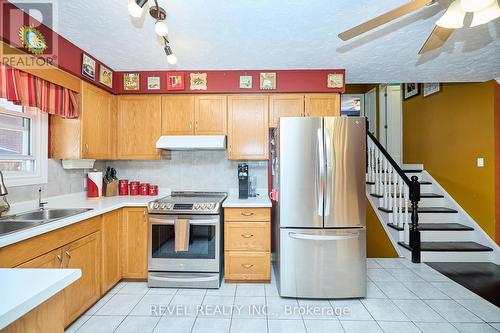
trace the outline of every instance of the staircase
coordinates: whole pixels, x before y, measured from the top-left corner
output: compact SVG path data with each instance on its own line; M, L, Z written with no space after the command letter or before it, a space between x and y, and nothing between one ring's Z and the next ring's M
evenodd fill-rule
M493 262L500 265L500 248L439 184L422 166L398 166L395 162L374 136L368 133L367 142L367 173L366 178L368 199L398 254L415 262Z

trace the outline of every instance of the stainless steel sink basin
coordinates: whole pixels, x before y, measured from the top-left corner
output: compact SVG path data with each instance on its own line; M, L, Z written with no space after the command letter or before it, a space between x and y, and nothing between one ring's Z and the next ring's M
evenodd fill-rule
M17 231L35 226L42 224L39 222L22 222L14 221L8 220L10 221L4 221L0 222L0 235L3 235L11 233Z
M91 209L83 208L81 209L42 209L35 211L25 213L21 213L7 219L17 221L38 222L44 222L51 221L64 218L85 212Z

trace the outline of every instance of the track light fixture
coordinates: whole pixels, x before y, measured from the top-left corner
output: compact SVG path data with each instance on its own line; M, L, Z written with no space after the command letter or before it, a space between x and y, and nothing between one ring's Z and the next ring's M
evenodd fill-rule
M165 42L165 46L164 50L167 55L167 60L169 64L173 65L178 61L172 50L169 44L169 40L167 38L168 28L165 22L166 16L166 12L163 8L158 5L158 1L154 0L154 6L150 7L149 14L156 20L155 27L155 31L159 36L163 38ZM134 0L128 4L129 14L133 17L138 18L142 16L143 11L144 7L148 0Z

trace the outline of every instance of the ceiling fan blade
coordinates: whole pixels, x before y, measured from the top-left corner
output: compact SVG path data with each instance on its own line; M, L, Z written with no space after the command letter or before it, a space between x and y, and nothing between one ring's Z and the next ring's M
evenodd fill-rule
M453 32L455 30L453 29L443 28L436 25L419 52L419 54L422 54L429 51L440 47L445 44L445 43Z
M432 0L414 0L406 4L394 9L388 12L363 23L343 32L338 35L339 38L345 41L364 33L375 28L419 9L432 2Z

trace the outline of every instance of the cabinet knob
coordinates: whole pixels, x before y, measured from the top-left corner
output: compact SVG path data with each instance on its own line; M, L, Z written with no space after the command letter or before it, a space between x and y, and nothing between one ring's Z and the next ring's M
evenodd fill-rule
M89 145L87 144L85 144L85 153L88 153L89 151Z
M69 267L71 260L71 255L69 251L65 251L65 253L68 257L68 262L66 267Z
M60 255L58 255L56 256L60 263L59 267L62 268L63 262L62 256Z

